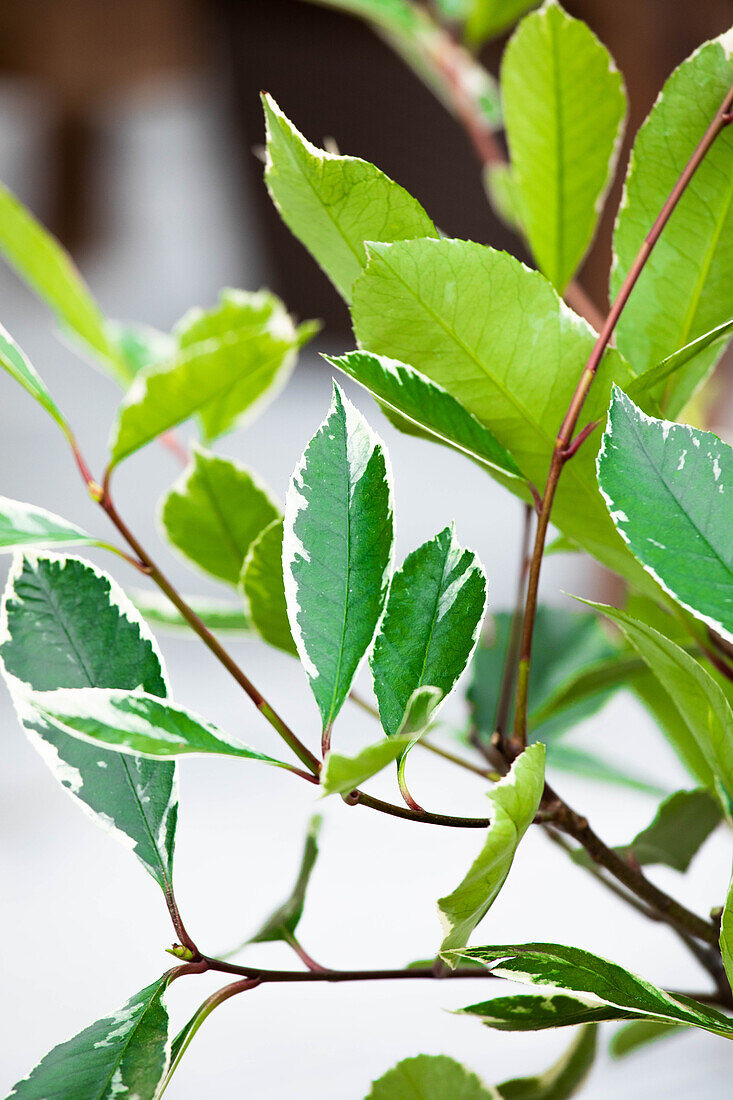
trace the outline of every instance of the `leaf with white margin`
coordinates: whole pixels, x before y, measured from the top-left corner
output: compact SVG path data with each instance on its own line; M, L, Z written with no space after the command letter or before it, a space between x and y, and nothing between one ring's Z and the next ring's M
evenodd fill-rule
M647 416L619 389L614 386L606 428L598 458L598 482L615 526L639 562L678 603L733 642L733 449L712 433Z
M191 561L208 573L236 587L239 583L243 563L253 542L265 528L280 515L280 509L270 493L248 469L233 461L196 446L191 461L161 502L159 517L167 540Z
M155 640L141 617L113 579L80 558L45 555L16 557L3 599L0 656L3 673L23 727L61 784L103 826L130 848L165 891L170 890L178 800L176 764L135 758L80 741L28 709L22 700L29 687L42 692L61 688L142 688L163 699L168 691L162 659Z
M411 743L412 737L407 734L385 738L364 748L354 756L346 756L332 751L326 754L320 778L320 782L324 795L349 793L398 758Z
M564 304L545 278L507 254L469 241L426 239L368 246L369 264L354 286L352 313L357 340L366 350L404 362L444 388L490 431L499 443L509 451L525 478L536 485L544 485L558 427L597 338L591 327ZM598 491L594 460L599 438L592 435L565 469L553 507L553 523L569 538L617 572L645 590L657 590L617 535ZM605 354L584 409L579 428L605 416L613 380L623 385L632 378L630 369L614 349ZM523 499L527 491L523 480L499 480Z
M40 507L0 496L0 552L6 551L15 552L30 551L66 545L99 545L98 541L74 524Z
M123 1096L133 1100L154 1100L169 1063L168 1014L162 997L171 978L168 974L133 996L117 1011L97 1021L47 1054L26 1079L16 1083L7 1100L120 1100Z
M689 343L657 364L638 375L626 388L627 397L638 403L651 396L656 389L682 367L694 361L710 348L724 346L733 335L733 319L730 319Z
M284 523L283 568L288 615L292 635L321 714L324 730L329 729L347 697L357 671L372 641L384 608L392 559L393 531L391 475L385 448L335 382L330 412L306 448L293 474L287 494Z
M598 1032L597 1024L590 1024L579 1029L569 1046L545 1072L536 1076L510 1079L497 1086L497 1090L502 1100L566 1100L576 1094L585 1082L593 1066L596 1055Z
M446 1056L423 1054L403 1060L374 1082L365 1100L437 1100L499 1100L496 1091L487 1087L478 1077L456 1061Z
M465 455L482 465L511 478L522 478L522 474L513 458L484 425L443 388L404 363L360 350L338 357L323 355L324 359L356 381L375 397L386 413L397 414L393 421L399 428L403 417L413 429Z
M259 753L221 731L192 712L165 702L158 697L143 692L108 689L84 688L25 692L23 700L28 708L66 733L128 753L157 759L192 754L220 754L256 760L282 767L286 765L268 756Z
M322 151L306 140L286 117L272 98L265 94L262 98L267 128L267 160L265 178L271 198L286 225L311 253L344 298L349 302L354 281L366 265L364 241L391 241L422 237L437 237L435 226L417 201L405 190L367 161Z
M516 189L522 226L538 265L561 294L577 269L593 237L617 157L626 106L623 81L607 50L585 23L568 15L558 4L549 0L540 10L523 19L507 45L501 65L501 91L508 146L511 159L511 188Z
M297 651L291 632L287 610L284 583L282 557L283 535L283 519L277 519L267 526L253 542L243 565L241 576L241 586L248 616L256 632L270 645L297 657Z
M511 995L493 998L458 1010L457 1014L476 1017L486 1026L496 1030L516 1032L545 1030L560 1027L581 1025L633 1017L633 1013L620 1013L617 1008L591 1003L563 993L549 994Z
M403 723L410 700L418 689L430 685L440 690L444 698L450 694L469 662L477 644L487 602L487 581L478 557L471 551L459 546L452 524L408 555L400 568L394 573L383 618L375 640L370 662L382 725L388 736L397 733Z
M669 639L645 623L634 619L614 607L582 600L587 604L617 624L671 698L688 727L717 780L725 791L729 802L733 791L733 711L722 689L697 660Z
M197 415L209 441L231 430L246 415L250 418L282 390L294 366L301 338L280 300L265 291L254 293L225 289L212 311L190 310L176 327L177 350L170 360L140 370L119 408L110 438L111 462L112 467L169 429Z
M124 358L111 335L109 326L73 261L60 244L4 185L0 184L0 250L6 260L15 270L48 305L55 315L65 333L73 337L124 386L128 384L132 373L128 368Z
M687 186L659 241L647 261L616 328L617 347L639 374L730 318L730 287L733 280L733 133L729 126L720 133ZM615 298L657 215L709 125L733 81L733 35L729 32L701 46L671 74L635 139L614 232L610 298ZM722 352L722 345L714 345L675 375L667 389L664 413L675 418Z
M567 991L594 1008L606 1006L619 1011L619 1018L649 1017L665 1022L697 1027L733 1040L733 1021L721 1013L688 997L670 994L617 964L580 948L548 943L531 943L516 945L487 946L451 951L453 965L459 965L462 959L482 962L493 975L523 984Z
M65 420L42 379L24 353L4 327L0 324L0 367L13 377L49 414L56 422L67 437L69 430Z
M441 919L446 933L441 946L441 955L454 966L455 949L463 947L474 929L486 914L498 895L509 873L519 843L537 813L544 789L545 747L537 741L521 753L514 762L509 773L488 794L493 810L492 818L482 850L457 888L449 895L438 900Z

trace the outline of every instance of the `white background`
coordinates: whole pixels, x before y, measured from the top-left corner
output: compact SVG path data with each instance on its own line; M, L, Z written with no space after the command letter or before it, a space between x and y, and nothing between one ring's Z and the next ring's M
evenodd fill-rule
M315 807L312 788L282 773L242 761L204 758L184 761L176 872L177 894L188 927L205 951L216 954L247 936L291 888L308 814L323 809L322 853L299 932L315 958L334 967L398 966L435 953L440 933L434 900L457 884L481 842L475 833L413 825L330 801ZM18 728L4 687L0 691L0 968L0 1093L4 1094L49 1048L116 1006L167 968L172 934L158 889L128 852L93 826L56 783ZM171 1100L244 1096L274 1100L362 1100L371 1080L402 1058L421 1052L451 1054L490 1082L544 1069L570 1039L570 1032L506 1036L446 1012L513 987L488 982L266 987L225 1004L201 1030L168 1091ZM109 315L169 327L191 304L211 305L224 284L256 288L267 276L267 264L256 250L240 255L238 215L214 108L195 86L168 85L103 110L110 146L103 184L113 219L109 238L85 264L85 273ZM628 911L532 829L520 849L510 880L473 942L557 941L585 946L629 966L655 982L691 989L706 987L706 979L672 934ZM346 387L389 445L395 474L399 558L454 517L461 540L479 551L489 575L492 609L507 608L514 586L519 506L461 457L396 434L368 399ZM85 495L59 433L31 401L5 377L0 378L0 493L52 508L105 537L112 532ZM102 466L106 436L119 395L111 382L83 363L54 338L49 316L3 267L0 271L0 318L25 347L75 428L96 471ZM658 1096L722 1098L730 1095L731 1051L721 1039L689 1033L614 1066L604 1057L582 1094L590 1100ZM252 427L221 442L218 449L252 465L282 498L292 467L329 405L330 372L310 351L283 397ZM276 737L217 663L193 639L161 637L176 698L264 751L277 752ZM571 738L634 766L671 790L687 781L639 705L621 696ZM170 455L154 445L124 465L115 485L120 512L184 590L203 593L214 589L161 546L153 521L157 501L178 472ZM18 88L0 88L0 176L32 203L42 203L38 155L42 112ZM317 739L316 710L298 665L256 643L235 643L231 648L256 683L312 745ZM654 806L645 796L559 777L560 789L611 843L623 842L652 817ZM482 783L414 753L411 782L420 802L437 811L484 814ZM729 839L721 834L706 845L688 878L655 870L654 879L703 913L724 898L730 866ZM549 561L542 581L546 600L558 602L561 590L592 595L594 580L587 567L568 557ZM176 1027L221 980L208 977L176 983L169 999ZM369 719L348 705L336 729L336 744L347 750L374 736ZM246 955L254 965L297 965L285 947L267 944ZM100 558L123 584L136 583L130 570ZM459 700L445 717L458 727L466 717ZM391 778L380 778L373 790L395 798Z

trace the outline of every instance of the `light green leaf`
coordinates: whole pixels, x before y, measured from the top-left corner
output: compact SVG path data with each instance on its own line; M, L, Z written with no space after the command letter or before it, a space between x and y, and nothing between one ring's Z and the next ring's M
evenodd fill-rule
M653 820L648 827L641 831L628 845L615 848L626 860L632 859L640 866L663 864L684 873L701 846L721 820L722 814L720 803L708 790L678 791L669 796L661 803ZM592 861L583 848L572 854L576 862L587 865Z
M507 254L468 241L424 240L369 245L370 264L354 286L353 318L357 337L363 348L407 363L443 387L490 430L500 444L509 450L527 480L544 486L555 437L596 338L590 327L565 306L545 279ZM597 488L594 464L597 437L591 437L567 466L555 500L553 521L561 531L610 567L647 589L651 584L615 532ZM615 351L606 354L587 401L580 426L605 417L612 381L629 377L628 369ZM509 485L521 495L526 492L518 480Z
M58 242L34 217L30 212L7 188L0 184L0 252L17 273L47 304L55 315L63 331L74 338L124 386L130 381L131 373L110 334L106 321L71 258Z
M297 657L297 650L291 633L286 604L282 558L283 534L283 519L278 519L269 524L252 543L242 569L241 582L248 615L256 632L270 645Z
M168 362L140 370L119 409L110 440L112 464L116 465L126 457L164 432L195 415L200 418L206 438L212 440L232 429L245 414L250 417L280 392L293 368L299 341L295 327L280 301L266 291L254 293L230 290L222 292L218 306L209 311L191 310L177 327L178 351Z
M634 676L631 686L634 693L639 699L654 720L677 755L680 761L694 779L708 789L713 790L715 783L713 772L687 721L668 693L647 665L644 672Z
M136 690L82 688L24 692L23 701L28 709L72 736L113 747L120 751L156 759L195 753L227 755L257 760L278 766L286 766L280 762L255 751L189 711L161 701L158 697Z
M615 164L625 112L623 81L606 49L583 21L571 18L558 4L550 0L539 11L524 18L504 51L501 73L501 90L507 138L511 157L512 185L517 189L523 228L539 267L561 294L573 276L593 237L603 201Z
M441 946L441 955L450 952L446 957L453 966L454 949L463 947L473 930L486 914L498 895L509 873L518 845L537 812L543 794L545 752L543 744L536 743L527 748L515 761L510 771L488 795L492 805L493 815L483 848L459 886L449 895L438 900L440 916L446 933Z
M16 380L53 418L68 438L69 428L44 383L26 356L7 331L0 324L0 366Z
M241 606L222 599L184 595L184 600L211 631L253 635L253 626ZM135 589L128 592L129 598L148 623L172 630L192 631L190 625L162 593Z
M730 126L719 135L686 189L643 270L616 329L618 347L639 374L730 318L730 287L733 280L733 135ZM616 295L655 219L733 81L733 56L726 35L699 48L671 74L635 141L615 229L611 295ZM721 344L712 345L670 380L664 405L666 414L675 417L722 352Z
M446 1056L423 1054L404 1060L373 1083L365 1100L438 1100L497 1100L497 1093L485 1086L477 1076L452 1059Z
M483 1024L493 1029L503 1031L535 1031L558 1027L590 1024L619 1018L619 1009L596 1004L562 993L541 995L513 995L498 997L460 1009L458 1013L478 1017Z
M0 496L0 551L24 551L41 549L49 547L76 544L97 545L97 540L72 523L39 507Z
M370 662L382 726L388 735L395 735L402 727L410 699L417 690L428 684L438 688L444 698L450 693L471 658L486 608L486 578L476 555L458 545L452 525L407 556L401 568L394 573L383 620L376 637Z
M374 637L386 598L393 544L392 496L387 456L381 443L335 383L329 414L308 445L292 477L287 496L284 526L283 565L288 615L292 634L322 717L324 730L329 729L343 704L361 662Z
M609 699L613 689L619 686L620 680L614 679L609 683L603 678L591 683L582 694L571 690L580 677L596 670L601 663L618 660L618 652L604 634L594 616L540 605L536 616L529 692L530 702L529 728L533 739L540 737L549 741L596 713ZM471 683L467 691L473 722L487 744L493 735L502 673L511 627L511 614L499 611L488 620L473 661Z
M484 466L496 470L509 477L522 478L521 472L511 456L482 424L445 390L405 364L364 352L356 351L340 357L323 356L327 362L341 370L371 393L385 410L407 420L413 429L466 455ZM400 428L399 421L392 421Z
M633 646L646 662L681 714L710 768L730 798L733 787L733 711L721 688L694 658L670 640L643 622L634 619L617 609L583 600L619 626Z
M580 1029L568 1048L550 1068L539 1076L518 1078L504 1082L496 1088L503 1100L566 1100L574 1095L581 1089L592 1069L596 1054L598 1028L596 1023Z
M730 319L689 343L679 350L637 376L626 388L627 395L637 404L644 404L644 399L649 398L654 392L659 390L660 384L668 379L682 367L692 363L710 348L723 348L733 334L733 319Z
M162 998L170 978L166 975L131 998L117 1011L97 1021L47 1054L29 1076L15 1085L8 1098L15 1100L114 1100L125 1097L141 1100L154 1100L169 1063L168 1014Z
M712 433L648 417L615 386L598 462L598 481L614 523L636 558L675 600L733 642L733 450Z
M681 995L674 996L616 964L580 948L548 943L479 947L450 952L456 966L464 959L481 961L498 977L528 985L537 985L578 994L592 1008L607 1006L618 1010L617 1018L650 1017L660 1021L698 1027L730 1039L733 1038L733 1025L727 1017L713 1009Z
M289 897L264 923L259 930L248 942L252 943L269 942L293 937L302 915L307 891L318 856L318 836L322 822L321 816L315 816L310 819L300 867L294 887Z
M733 989L733 878L728 892L722 914L719 940L722 958L729 984Z
M130 847L164 890L170 890L178 800L176 766L172 763L137 759L79 741L22 704L28 688L42 692L62 688L141 688L163 699L168 691L160 653L145 623L114 580L78 558L40 555L16 559L4 596L0 653L3 672L23 727L64 788L87 808L96 820Z
M511 164L500 162L495 164L490 164L485 167L483 173L483 180L486 193L495 213L514 232L523 236L523 217L519 192Z
M498 35L513 25L524 13L537 4L538 0L467 0L468 11L466 25L466 37L470 43L479 44Z
M352 757L330 752L326 756L322 770L320 780L324 795L337 794L348 794L399 757L411 744L414 738L409 734L403 734L383 739L366 747Z
M566 739L549 741L547 748L546 767L551 772L555 770L603 783L624 787L654 796L662 796L666 793L664 788L646 778L619 765L596 753L568 744Z
M234 586L238 586L244 561L253 542L268 525L279 517L280 509L266 488L246 469L233 461L196 447L191 461L181 476L161 502L160 519L168 541L203 570Z
M386 29L396 31L415 31L420 25L420 18L414 5L408 0L314 0L323 6L336 8L357 16L374 23Z
M113 321L108 323L109 332L125 362L131 376L135 375L141 370L168 360L176 353L176 338L147 325L139 324L125 324Z
M319 263L346 301L350 301L352 284L366 265L364 241L392 241L437 235L434 225L417 201L367 161L328 153L315 147L296 130L270 96L263 95L267 131L267 164L265 176L270 195L283 220Z
M680 1025L669 1024L653 1020L636 1020L623 1025L612 1037L609 1043L609 1052L612 1058L619 1059L636 1050L642 1046L679 1033L685 1029Z

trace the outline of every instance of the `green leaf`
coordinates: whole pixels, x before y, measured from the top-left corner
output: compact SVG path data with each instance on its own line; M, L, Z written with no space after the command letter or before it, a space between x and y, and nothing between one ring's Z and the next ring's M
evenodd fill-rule
M733 499L730 494L733 483L733 450L712 433L648 417L615 387L598 462L598 481L614 523L636 558L675 600L728 639L733 641Z
M437 231L420 204L401 187L368 162L351 157L339 156L316 148L297 131L270 96L263 95L267 134L267 164L265 176L270 195L284 222L312 254L346 301L350 301L352 284L366 265L364 241L396 241L421 237L437 237Z
M479 44L498 35L513 25L524 13L537 4L538 0L467 0L467 8L466 37L470 43Z
M617 346L639 374L730 318L730 286L733 279L733 135L729 127L719 135L686 189L643 270L616 329ZM671 74L635 141L615 229L611 297L615 297L659 211L719 107L733 79L733 58L725 35L697 50ZM670 380L664 411L675 417L722 352L721 344L713 345Z
M126 364L131 376L136 375L141 370L168 360L175 354L176 344L175 338L148 325L136 324L124 324L112 321L108 323L109 330Z
M619 651L608 641L593 615L540 606L536 614L529 695L530 701L529 728L533 737L550 740L598 711L607 701L620 680L607 682L602 678L588 686L582 695L571 690L581 676L597 669L600 663L617 659ZM492 616L493 632L485 629L473 661L472 680L467 692L474 722L484 740L489 742L494 731L500 683L511 626L511 613L499 612Z
M537 985L578 994L592 1008L607 1007L618 1010L617 1018L651 1017L660 1021L697 1027L733 1039L733 1026L727 1017L711 1008L681 995L674 996L616 964L582 949L549 943L531 943L520 945L487 946L450 952L456 966L463 959L482 961L495 976L528 985Z
M636 1020L623 1025L612 1037L609 1043L609 1052L614 1059L619 1059L645 1045L681 1032L685 1029L680 1025L668 1024L653 1020Z
M423 1054L404 1060L373 1083L365 1100L438 1100L496 1100L496 1093L485 1086L477 1076L452 1059L446 1056Z
M730 319L689 343L679 350L637 376L626 388L627 396L640 405L658 389L660 384L668 379L682 367L693 362L710 348L724 346L733 334L733 319Z
M604 196L615 165L625 112L624 83L608 52L584 22L570 17L557 3L550 0L540 10L523 19L504 52L501 73L501 90L507 138L511 157L512 185L516 187L522 215L522 226L540 268L561 294L574 275L594 235Z
M576 1094L585 1082L593 1066L596 1054L598 1029L595 1023L580 1029L568 1048L552 1066L540 1076L517 1078L504 1082L496 1088L503 1100L566 1100Z
M400 31L414 31L420 26L419 17L414 5L408 0L316 0L316 2L328 7L333 7L365 19L389 30Z
M141 1100L154 1100L169 1063L168 1014L162 997L171 977L167 974L133 996L117 1011L97 1021L47 1054L29 1076L15 1085L8 1098L14 1100L112 1100L124 1096Z
M168 362L153 365L140 371L119 409L110 440L112 466L116 464L164 432L196 415L200 418L205 436L210 441L232 429L246 413L250 417L278 394L286 382L294 366L299 339L292 321L279 300L265 291L254 293L226 289L222 292L218 305L209 311L192 310L182 319L176 331L178 345L176 353Z
M663 864L684 873L701 846L721 820L722 812L719 801L706 789L678 791L669 796L661 803L653 820L648 827L641 831L628 845L615 848L626 860L632 859L640 866ZM589 865L590 859L583 849L572 854L575 861L584 865Z
M218 632L253 635L252 624L241 607L228 601L214 598L183 595L185 601L209 629ZM129 598L148 623L172 630L192 631L190 625L163 594L135 589L128 592Z
M292 938L302 916L307 891L312 873L318 857L318 836L322 822L321 816L315 816L310 819L300 867L294 887L289 897L265 922L260 929L248 942L253 943L267 942Z
M724 965L729 984L733 989L733 878L728 891L722 915L719 942Z
M486 914L498 895L509 873L517 847L536 814L543 794L545 751L543 745L537 743L528 747L515 761L510 771L488 795L493 807L493 815L483 848L459 886L449 895L438 900L441 919L446 933L441 946L441 955L449 951L452 966L453 949L464 947L473 930Z
M140 688L163 699L168 691L160 653L145 623L113 579L78 558L40 555L17 558L4 595L0 653L4 675L24 728L64 788L85 806L101 825L123 840L165 891L170 889L178 799L176 765L137 759L79 741L22 705L26 690L48 691L60 688Z
M0 366L16 380L52 417L68 438L69 428L44 383L26 356L7 331L0 324ZM2 193L0 184L0 196ZM0 208L2 203L0 198Z
M160 519L168 541L204 571L234 586L238 586L244 561L254 540L281 512L269 493L248 470L233 461L196 447L191 461L179 479L161 502Z
M644 672L634 676L631 686L634 693L639 699L658 726L684 766L692 777L708 789L713 789L715 784L713 772L688 723L671 697L647 665Z
M721 688L694 658L673 642L643 622L634 619L617 609L583 600L620 627L632 645L642 657L670 697L682 716L710 768L730 798L733 787L733 711Z
M402 566L393 576L384 616L376 637L370 662L382 726L388 735L396 734L402 726L410 699L415 691L427 685L437 687L445 698L450 693L467 665L475 648L486 607L486 579L476 554L459 546L451 525L407 556Z
M542 275L531 271L509 255L475 243L452 240L423 240L369 245L369 265L354 287L353 319L358 340L365 349L403 361L442 386L492 432L500 444L508 449L525 477L535 485L544 485L556 435L596 338L591 328L564 305ZM592 436L567 466L554 503L553 521L563 533L625 577L648 589L651 584L616 534L598 491L594 462L596 447ZM605 417L612 381L629 377L628 369L614 350L605 356L585 406L580 427ZM506 484L521 495L527 493L520 481Z
M344 702L360 664L373 639L385 602L392 556L393 536L392 499L388 460L382 445L360 414L335 383L329 414L307 447L293 475L287 496L284 526L283 567L289 622L296 646L321 714L324 729L329 729Z
M107 323L71 258L58 242L33 216L30 212L7 188L0 184L0 252L17 273L49 306L64 332L74 338L122 384L127 385L132 375L110 334Z
M495 164L489 164L484 168L483 177L484 187L489 201L498 217L515 233L523 236L523 215L521 207L521 200L511 164L500 162Z
M164 702L160 698L138 690L128 691L113 689L82 688L24 692L23 699L28 708L68 734L115 748L123 752L155 758L175 757L192 753L219 754L257 760L284 767L282 763L251 749L191 712Z
M619 1010L605 1005L598 1005L561 993L542 995L512 995L495 998L460 1009L458 1013L478 1017L483 1024L495 1030L516 1032L544 1030L557 1027L590 1024L619 1018Z
M340 357L323 356L327 362L341 370L371 393L385 410L407 420L413 429L466 455L483 466L497 471L509 477L522 478L521 472L511 456L482 424L445 390L405 364L364 352L356 351Z
M411 745L413 738L408 734L385 738L364 748L354 756L350 757L330 751L326 756L322 770L320 780L324 795L339 794L348 794L399 757Z
M54 514L36 506L0 496L0 551L25 551L74 544L98 545L98 541L74 524Z
M241 583L248 615L256 632L270 645L297 657L297 650L291 633L286 604L282 562L283 520L279 518L267 526L253 542L244 563L241 576Z

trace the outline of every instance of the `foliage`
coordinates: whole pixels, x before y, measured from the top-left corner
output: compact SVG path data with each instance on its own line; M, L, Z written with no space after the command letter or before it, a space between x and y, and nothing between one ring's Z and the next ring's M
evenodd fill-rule
M70 1100L159 1097L206 1017L224 1000L268 982L463 979L479 980L480 998L459 1012L498 1032L577 1027L563 1054L546 1072L491 1084L445 1055L409 1055L373 1082L366 1100L563 1100L584 1087L605 1022L622 1021L609 1046L614 1058L690 1027L733 1039L733 887L716 882L720 911L704 918L648 878L644 867L662 865L683 875L712 831L733 819L733 462L729 444L694 423L690 399L705 382L733 332L730 287L733 281L733 54L730 33L702 46L671 75L635 141L615 228L611 311L604 325L575 311L586 299L574 279L594 235L613 173L626 106L622 77L593 31L550 0L535 12L532 0L320 0L370 24L450 108L476 146L489 199L530 250L537 271L487 243L456 240L439 231L418 200L369 162L317 148L265 94L266 184L280 215L349 305L358 347L322 359L372 397L397 430L453 450L518 498L526 520L516 602L507 610L491 585L494 542L479 556L447 525L394 565L394 488L388 449L339 383L287 486L266 487L257 472L220 453L218 440L264 412L286 383L317 323L298 324L271 292L225 289L212 307L191 309L170 333L106 319L68 255L13 195L0 189L0 251L81 349L123 388L104 472L94 478L61 408L20 346L0 327L0 365L62 430L90 497L116 529L114 544L35 504L0 497L0 549L14 553L0 621L0 662L21 725L68 794L133 853L161 887L178 941L168 949L178 963L122 1007L51 1051L10 1096ZM413 953L433 959L396 970L331 969L314 961L297 938L319 849L319 819L311 821L295 886L240 950L282 939L308 970L271 970L205 954L187 932L173 889L178 755L223 754L249 763L270 763L325 795L396 818L395 831L427 825L478 832L477 856L465 875L446 867L445 879L459 884L437 901L444 937ZM583 947L542 942L474 947L468 942L500 894L529 827L547 830L578 874L589 871L647 917L673 928L713 981L706 993L674 993ZM186 467L160 502L160 533L193 569L225 586L226 598L180 594L129 528L112 493L113 470L130 455L189 421L201 441L186 445ZM208 648L284 743L278 757L264 754L172 700L163 661L149 626L185 630ZM618 759L567 739L625 687L637 693L690 776L689 789L661 792L652 760ZM320 754L279 713L223 643L231 633L288 653L283 675L306 676L321 737ZM589 554L616 574L619 607L590 602L574 612L539 602L540 573L550 522L560 533L550 550ZM618 846L608 845L555 788L567 771L663 798L636 836L619 814ZM461 817L419 805L408 785L406 759L417 748L467 770L487 789L488 817ZM227 973L231 983L211 994L172 1042L165 1003L172 982L206 973ZM141 575L128 596L107 572L68 552L71 545L111 553ZM521 19L504 52L500 88L472 50ZM364 745L348 741L346 700L371 710L376 732ZM450 696L465 712L452 743L426 736ZM490 977L536 987L485 999ZM539 891L531 914L541 935L544 908L568 903ZM377 708L353 689L358 673L370 676ZM394 802L361 788L379 773ZM494 133L506 131L508 161Z

